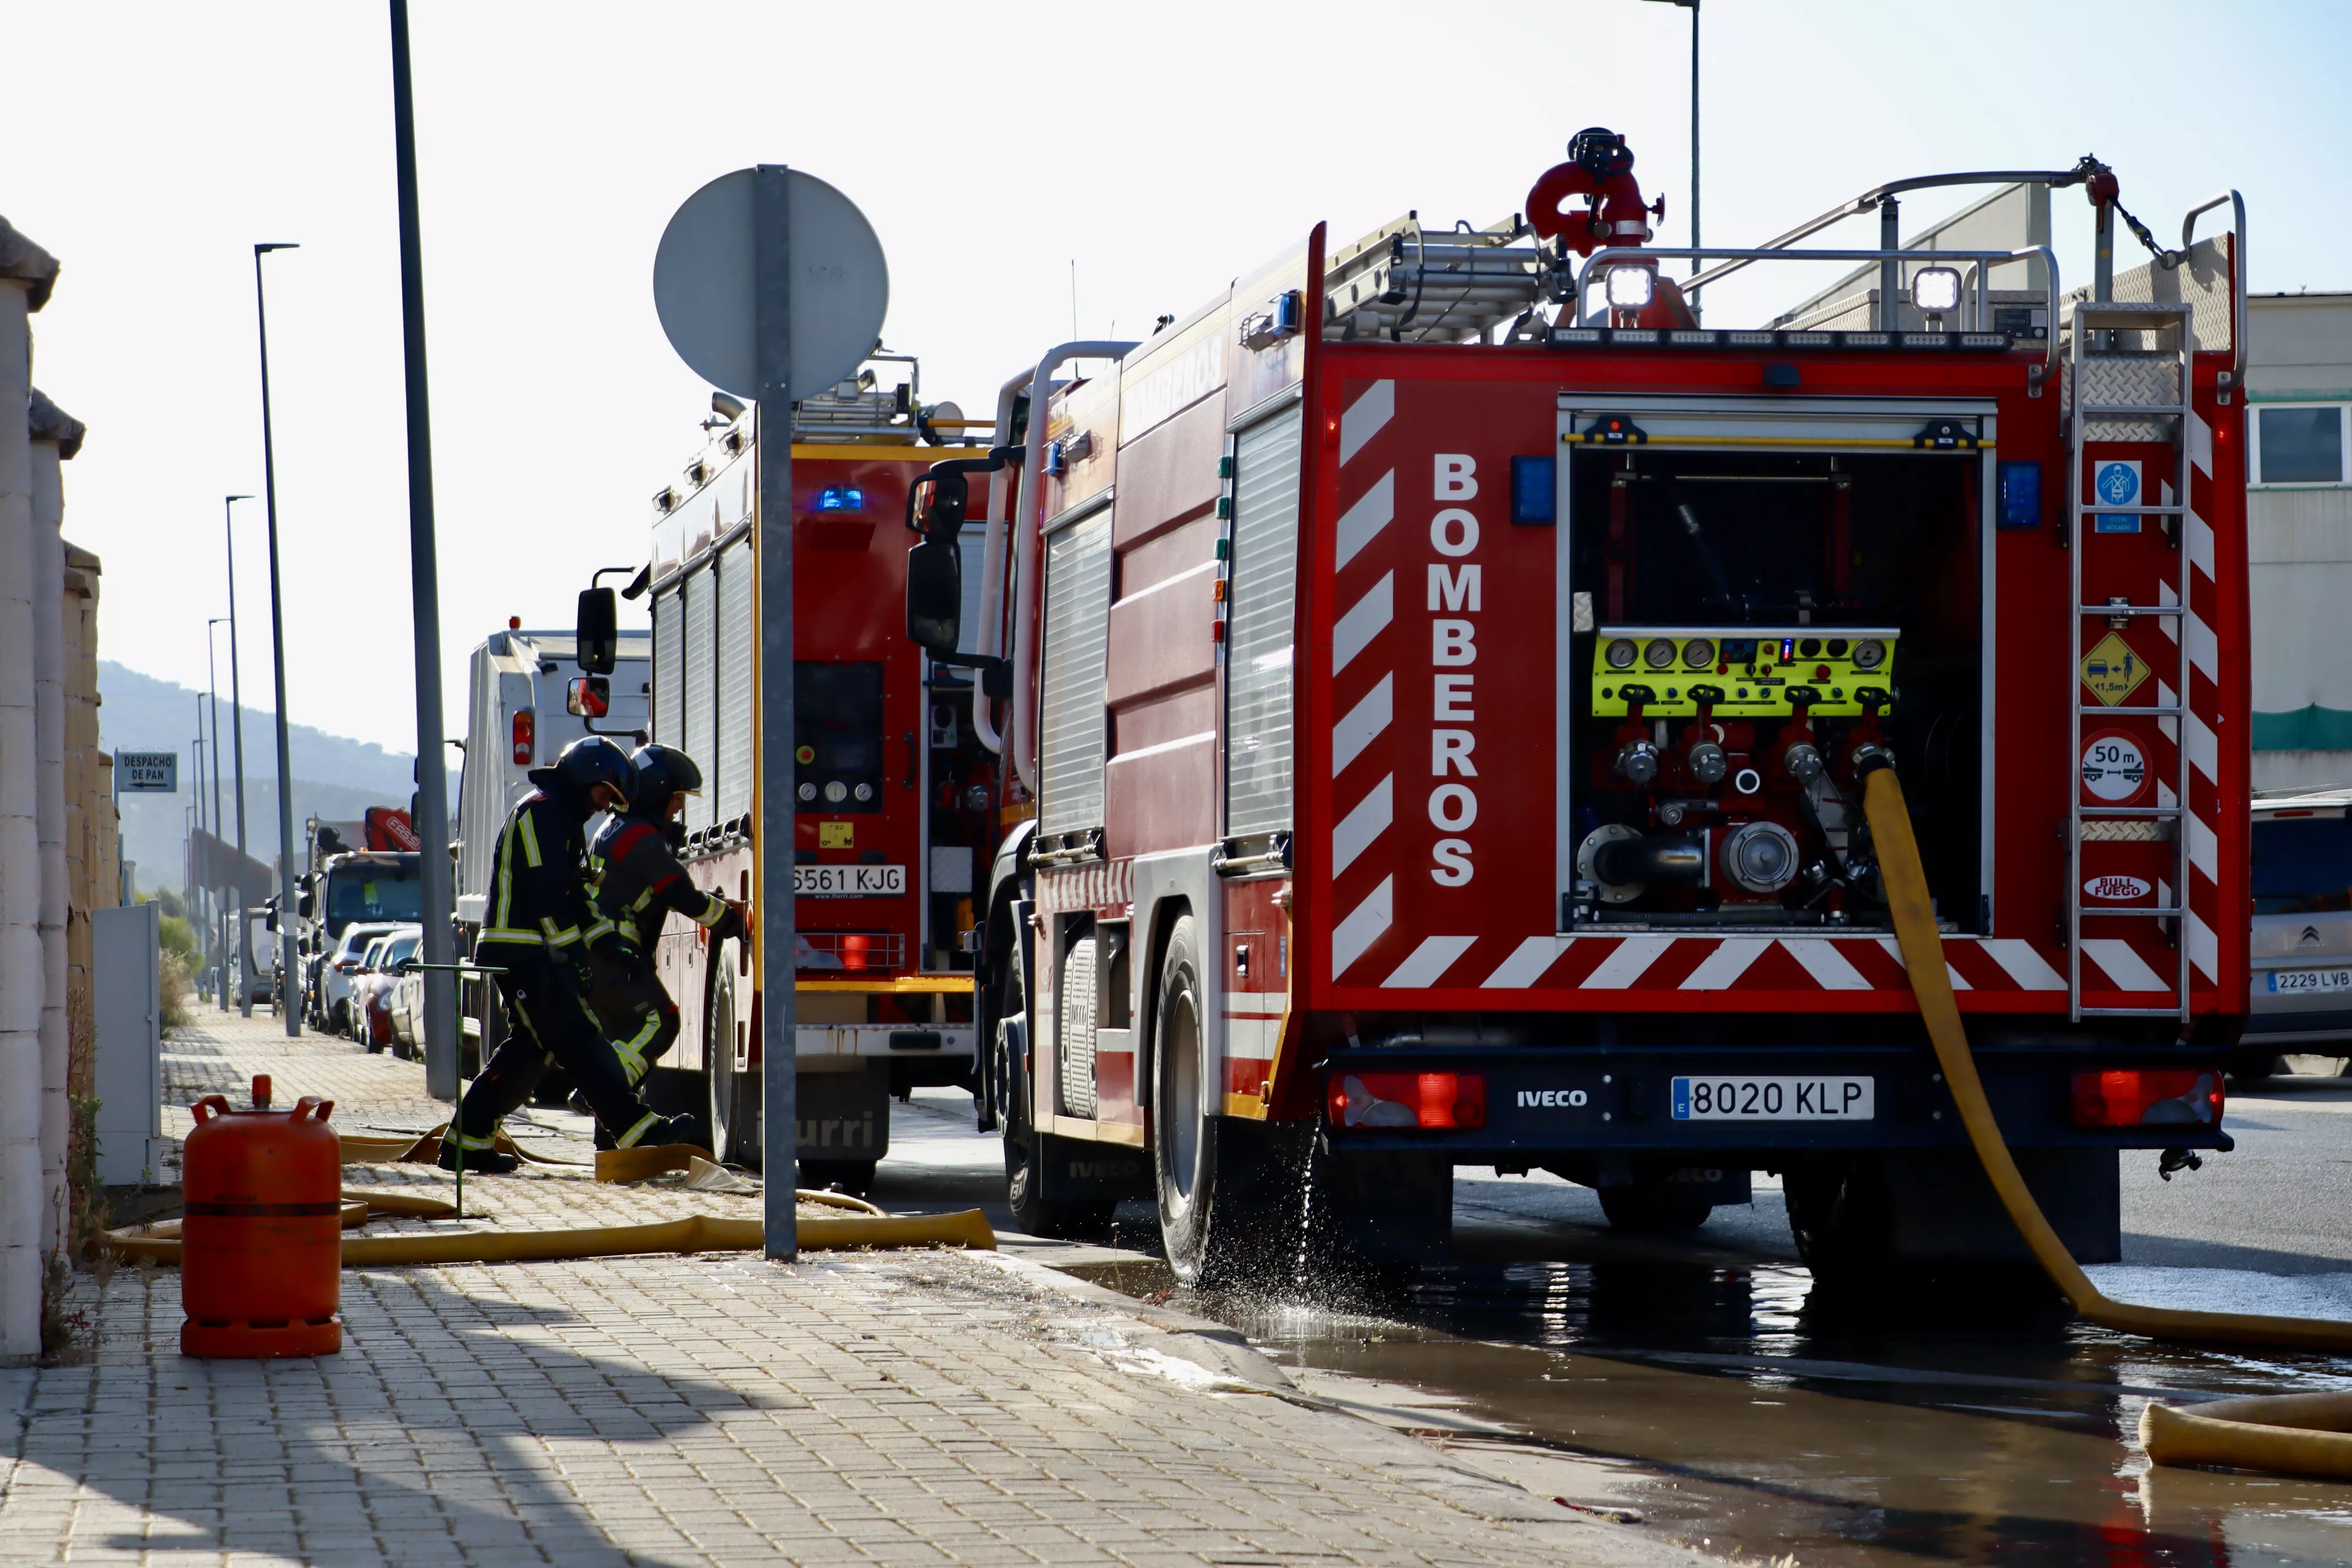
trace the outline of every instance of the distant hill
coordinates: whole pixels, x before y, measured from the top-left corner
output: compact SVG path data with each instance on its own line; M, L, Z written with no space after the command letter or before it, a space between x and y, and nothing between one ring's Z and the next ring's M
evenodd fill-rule
M101 745L110 752L118 747L175 751L181 757L181 793L123 796L125 854L137 864L142 887L177 886L182 874L188 789L194 778L197 691L101 659L100 668ZM370 805L406 808L414 790L413 757L297 722L289 736L297 835L310 815L334 820L356 820ZM247 852L268 862L278 851L274 713L248 707L244 710ZM221 759L222 836L234 840L236 813L233 753ZM219 717L224 739L234 747L236 724L224 693ZM210 808L211 769L207 761L204 782L207 812ZM448 773L448 790L455 805L457 774Z

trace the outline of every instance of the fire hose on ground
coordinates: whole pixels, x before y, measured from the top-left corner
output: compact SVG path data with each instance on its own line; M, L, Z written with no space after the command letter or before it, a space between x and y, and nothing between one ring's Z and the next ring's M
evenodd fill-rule
M1979 1079L1956 1002L1903 792L1891 767L1880 767L1864 780L1864 807L1898 943L1934 1050L1973 1148L2005 1209L2036 1261L2082 1317L2101 1326L2149 1338L2215 1344L2253 1344L2339 1353L2352 1352L2352 1322L2159 1308L2115 1301L2099 1290L2067 1249L2032 1196L2002 1136ZM2160 1464L2212 1464L2305 1475L2352 1477L2352 1392L2221 1400L2188 1411L2150 1402L2143 1415L2139 1436L2152 1460Z
M491 1231L346 1237L341 1245L343 1268L570 1259L640 1255L761 1250L765 1243L763 1221L697 1215L665 1222L556 1230ZM801 1251L879 1247L960 1247L993 1250L996 1238L983 1214L976 1209L940 1215L893 1215L862 1200L830 1192L796 1191L797 1202L852 1211L842 1219L803 1217L796 1224L796 1243ZM454 1217L455 1206L437 1198L347 1190L343 1194L342 1228L352 1230L376 1214L431 1219ZM181 1257L180 1221L104 1231L99 1246L120 1258L177 1265Z

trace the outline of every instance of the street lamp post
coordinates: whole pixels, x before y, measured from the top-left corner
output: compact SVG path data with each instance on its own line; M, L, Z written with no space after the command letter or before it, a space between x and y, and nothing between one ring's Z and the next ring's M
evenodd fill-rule
M229 1003L227 902L223 890L217 851L225 824L222 804L222 749L218 723L216 668L213 628L231 621L229 616L210 618L207 623L208 686L212 721L212 833L215 847L213 890L213 908L217 932L215 956L215 997L220 1010L226 1011Z
M390 0L396 195L401 264L417 747L417 793L413 825L420 841L426 1093L455 1104L460 1098L462 1044L457 1025L452 886L446 780L436 541L433 500L428 384L407 0Z
M253 498L248 495L230 495L225 498L225 528L227 544L229 623L231 645L232 720L236 809L236 846L239 858L231 879L235 916L236 985L240 1016L251 1017L251 1004L247 973L250 967L249 935L243 900L242 868L247 853L247 811L242 728L242 708L235 602L233 503Z
M269 563L272 634L276 689L276 752L280 842L278 910L279 962L278 1005L288 1037L301 1036L301 1011L295 999L300 984L293 849L289 733L275 481L265 305L261 261L266 253L298 247L283 242L254 245L265 457L265 488Z
M203 784L206 742L204 732L205 705L203 697L197 698L197 731L192 745L193 772L191 813L195 832L208 832ZM196 868L193 847L189 856L189 877L190 882L188 916L193 931L198 933L200 942L207 942L210 934L209 900Z

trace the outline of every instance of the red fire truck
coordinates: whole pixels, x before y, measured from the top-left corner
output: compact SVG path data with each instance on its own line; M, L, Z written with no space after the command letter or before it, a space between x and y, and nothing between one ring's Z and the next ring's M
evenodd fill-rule
M1861 806L1860 772L1891 759L1906 795L1950 973L2000 1121L2054 1225L2085 1261L2117 1256L2118 1151L2226 1149L2219 1091L2247 993L2247 706L2242 227L2109 277L2118 188L2105 167L1900 181L1676 287L1687 250L1656 248L1622 139L1586 132L1509 223L1438 230L1410 216L1334 252L1322 230L1139 345L1066 345L1009 387L988 464L961 462L918 495L944 564L972 467L994 466L979 650L1006 658L1006 793L1035 810L995 855L982 923L982 1067L1021 1222L1048 1232L1096 1224L1120 1197L1153 1194L1179 1277L1237 1275L1310 1232L1360 1256L1409 1261L1444 1247L1455 1165L1548 1172L1592 1187L1618 1226L1682 1230L1779 1172L1799 1245L1815 1264L2023 1254L1975 1163L1920 1025ZM2087 192L2101 239L2101 277L2067 295L2048 248L1904 250L1893 224L1901 192L1990 180ZM1740 267L1829 258L1864 266L1854 294L1752 331L1694 310L1698 290ZM909 633L942 647L958 629L950 576L918 571ZM1797 244L1840 216L1879 211L1880 247L1831 251ZM1106 374L1055 383L1057 365L1116 353Z
M971 1085L974 1042L970 931L976 877L994 839L992 762L972 735L970 673L938 667L898 636L892 616L904 590L903 515L908 485L963 434L953 404L923 405L913 360L877 353L853 379L795 405L793 432L796 729L797 1076L802 1181L863 1192L888 1146L888 1098L924 1085ZM754 905L754 681L760 678L752 550L757 416L719 394L704 450L654 497L651 559L625 595L652 596L651 736L696 758L706 784L687 808L685 863L698 884ZM658 942L656 967L681 1010L681 1036L654 1089L682 1107L707 1100L720 1155L757 1164L762 1145L755 981L744 942L709 943L706 933L674 919Z

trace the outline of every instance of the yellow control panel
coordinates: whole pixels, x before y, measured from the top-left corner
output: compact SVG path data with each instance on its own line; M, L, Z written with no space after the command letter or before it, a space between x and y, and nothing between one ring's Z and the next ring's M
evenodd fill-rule
M1790 715L1800 696L1814 716L1860 716L1873 705L1883 714L1890 710L1898 630L1878 627L1706 628L1603 626L1595 638L1591 676L1592 715L1622 718L1638 697L1643 717L1695 717L1703 700L1716 717L1771 717Z

